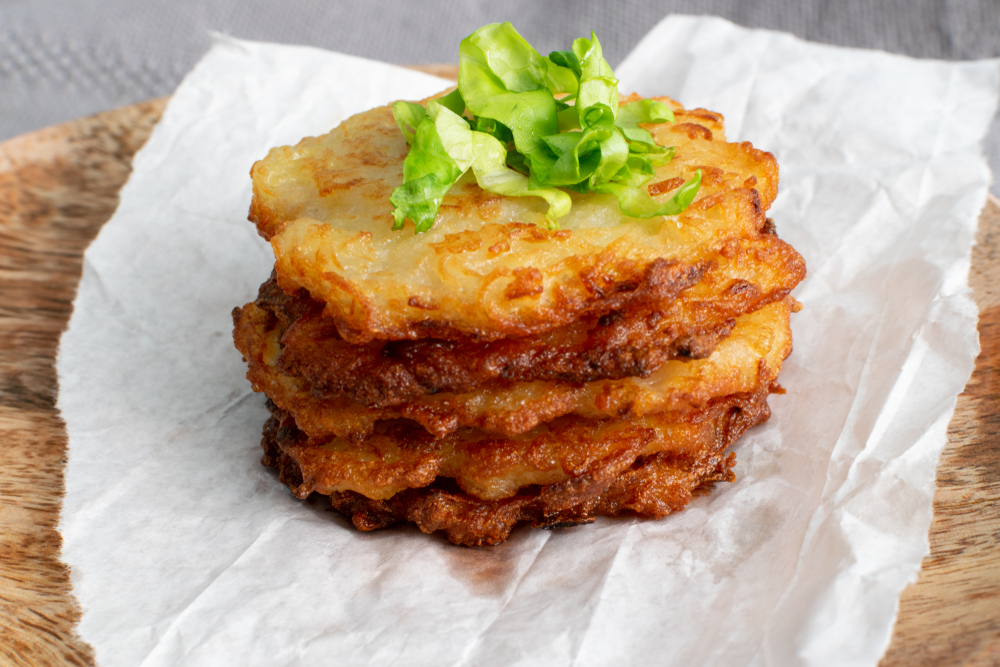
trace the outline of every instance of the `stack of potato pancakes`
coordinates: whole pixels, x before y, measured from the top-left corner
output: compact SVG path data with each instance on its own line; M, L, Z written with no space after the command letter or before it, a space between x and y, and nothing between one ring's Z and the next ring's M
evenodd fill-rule
M276 266L255 301L233 311L235 343L247 362L252 389L267 394L272 415L263 428L264 461L299 498L322 493L362 531L413 521L424 533L441 530L457 545L501 543L519 521L546 528L594 522L596 516L626 514L658 518L685 507L698 487L733 479L734 456L726 450L750 427L765 421L781 364L792 349L789 315L799 307L789 293L806 274L802 256L779 238L766 214L778 191L778 168L773 156L746 143L726 143L721 115L659 98L674 111L676 122L647 126L659 145L676 147L673 159L657 168L647 192L662 201L700 170L702 182L694 202L680 215L641 219L624 216L614 196L572 193L572 209L555 230L546 228L546 202L536 197L505 197L483 190L467 173L444 198L432 229L416 235L411 222L394 232L391 193L400 183L408 146L388 106L359 114L326 135L274 150L252 168L254 196L249 217L273 247Z

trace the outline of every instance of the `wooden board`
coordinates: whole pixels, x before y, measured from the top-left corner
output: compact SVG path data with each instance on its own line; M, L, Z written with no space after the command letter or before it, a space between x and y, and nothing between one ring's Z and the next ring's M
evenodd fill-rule
M68 569L60 560L61 539L56 529L62 493L66 433L55 407L57 385L54 365L58 338L67 323L81 271L83 251L117 207L117 192L128 176L132 156L144 142L163 109L166 100L155 100L50 128L0 143L0 492L0 665L91 665L93 650L73 633L80 613L71 594ZM939 468L934 520L930 531L931 555L925 560L919 581L904 592L892 644L882 666L921 665L1000 666L1000 314L1000 202L993 197L983 213L970 278L981 311L980 330L982 350L974 375L960 398ZM454 68L436 68L434 74L454 74Z

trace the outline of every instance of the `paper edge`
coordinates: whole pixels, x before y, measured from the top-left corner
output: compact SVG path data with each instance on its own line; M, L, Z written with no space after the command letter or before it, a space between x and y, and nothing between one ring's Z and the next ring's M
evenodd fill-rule
M160 115L143 144L131 157L129 173L118 191L118 201L114 210L82 252L80 275L74 286L70 315L59 335L53 366L56 376L56 414L66 435L66 444L62 467L60 504L55 528L59 535L59 562L68 571L69 587L68 594L73 605L79 612L79 618L73 623L72 634L92 649L96 660L97 648L79 632L89 605L77 595L79 579L83 576L65 557L64 529L66 525L65 501L69 490L68 470L74 449L62 389L64 384L65 352L67 340L78 334L80 311L77 306L84 282L94 280L92 264L87 258L92 248L120 214L126 191L132 186L136 173L136 165L144 159L148 149L165 130L165 126L177 114L175 101L178 92L189 83L217 50L231 49L251 53L258 47L275 48L284 50L309 52L326 56L332 54L346 59L401 71L413 76L442 84L442 89L456 85L454 81L403 66L312 46L286 44L236 38L219 31L209 31L211 46L186 74L168 99Z
M977 63L992 62L1000 65L1000 58L990 59L956 61L918 58L888 52L881 50L856 48L817 43L802 39L790 33L769 29L744 27L717 16L705 15L671 14L665 17L645 34L622 62L623 65L662 24L674 17L698 20L703 19L731 25L742 31L764 33L789 37L804 44L814 47L863 53L881 53L894 58L924 62L936 62L951 65L962 63ZM223 33L211 32L212 46L189 72L178 86L178 91L201 66L208 57L217 47L228 48L234 47L246 50L245 45L264 45L289 49L298 49L324 53L336 53L347 58L404 70L412 74L432 78L448 86L454 85L453 81L390 63L368 59L310 46L280 44L234 38ZM63 415L61 386L63 377L61 370L64 347L64 337L69 334L78 315L76 306L80 288L87 275L86 254L100 236L100 231L84 252L84 266L72 300L72 311L65 329L61 332L56 352L55 366L57 374L57 397L56 406L57 414L66 427L67 434L66 461L64 465L63 492L63 500L67 489L65 473L70 455L71 445L69 438L68 423ZM898 617L901 593L910 585L918 580L923 562L930 553L930 547L928 530L933 519L933 494L931 495L931 510L924 533L923 548L923 555L896 596L894 611L879 659L884 655L890 644ZM971 266L971 254L976 242L974 238L979 226L979 220L990 196L989 185L992 181L992 173L986 160L983 142L985 138L981 138L978 144L978 158L990 177L981 193L982 204L973 226L973 242L967 248L968 265ZM141 157L157 132L163 132L161 125L171 112L173 104L172 95L146 142L133 157L133 164ZM979 313L978 305L972 297L967 272L963 284L964 292L952 296L961 302L968 302L975 310L973 321L977 321ZM87 611L73 593L77 576L69 564L62 560L62 549L60 549L60 559L70 572L70 594L83 615ZM953 419L959 393L955 394L947 411L946 429ZM969 373L963 386L967 385L975 366L975 362L978 356L978 326L974 325L977 336L977 355L973 356ZM941 454L948 443L946 436L936 455L934 470L935 478ZM61 502L57 528L61 538L64 519L64 509ZM133 170L129 175L120 192L124 192L131 182L134 174ZM102 231L118 214L118 206L115 211L102 227ZM74 632L79 636L76 631L80 624L79 619L74 625ZM994 100L994 116L996 113L997 100ZM775 607L784 599L784 593ZM792 579L798 576L798 568Z

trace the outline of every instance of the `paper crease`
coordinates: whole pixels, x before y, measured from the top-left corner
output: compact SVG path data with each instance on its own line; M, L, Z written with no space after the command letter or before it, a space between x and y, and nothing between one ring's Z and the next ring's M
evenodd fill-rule
M259 544L272 536L283 525L288 521L289 515L285 514L281 519L274 521L249 544L229 563L223 568L212 576L191 599L187 601L179 611L172 615L169 625L158 635L145 658L139 663L139 667L147 667L152 664L151 660L162 646L176 636L183 648L183 641L180 634L180 628L183 621L189 613L220 579L224 577L234 567L238 564ZM188 651L183 651L181 655L187 655Z
M59 402L70 440L61 528L65 555L82 608L80 635L94 646L102 667L306 664L318 663L443 665L546 664L876 665L890 635L901 589L926 554L935 468L956 396L969 376L978 344L964 273L989 177L979 147L1000 96L1000 62L945 63L811 44L780 33L745 29L711 17L671 17L656 26L619 68L624 85L645 95L669 94L728 115L728 137L774 153L781 165L781 192L768 214L808 262L809 275L794 294L806 307L792 319L796 350L785 363L771 421L747 433L735 449L742 472L736 483L661 521L606 520L570 531L511 539L498 559L458 549L409 528L365 535L293 501L257 460L266 409L249 395L243 369L228 341L228 311L251 297L270 270L271 251L246 220L250 166L274 145L322 133L363 107L438 93L440 79L338 54L217 37L215 46L180 86L134 164L117 211L88 250L73 315L58 352Z
M487 635L492 627L502 618L504 613L531 572L543 552L549 543L550 534L546 533L545 539L538 549L534 551L532 558L524 572L519 576L510 593L504 600L502 605L488 622L469 643L458 662L454 663L454 667L462 667L468 664L470 657L482 643L482 639Z

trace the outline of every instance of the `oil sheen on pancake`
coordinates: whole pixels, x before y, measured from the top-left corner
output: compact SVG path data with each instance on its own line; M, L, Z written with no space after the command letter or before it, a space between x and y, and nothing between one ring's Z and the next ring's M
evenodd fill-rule
M264 431L265 464L279 469L280 479L302 498L314 490L329 495L334 508L351 519L356 527L367 532L409 520L426 533L442 530L451 542L463 545L493 545L505 540L516 523L525 522L537 527L554 528L590 523L598 516L627 512L658 519L687 506L697 488L719 481L732 481L733 455L724 453L748 428L767 420L770 414L766 399L771 388L764 383L752 393L718 399L702 410L683 416L665 415L628 422L610 420L597 424L566 417L521 437L496 440L466 431L443 441L410 436L402 424L389 425L364 448L310 445L285 412L276 408Z
M784 298L804 274L804 264L797 252L771 234L716 259L700 279L675 299L591 317L539 334L495 341L426 339L397 341L374 341L361 346L344 341L334 321L324 315L324 304L309 297L304 289L290 296L278 287L274 278L265 283L255 304L280 319L280 354L276 364L285 374L304 378L314 396L325 398L346 397L370 407L386 407L436 392L466 392L500 381L552 380L574 382L647 376L671 359L704 359L731 330L736 317Z
M627 218L611 195L573 194L573 208L554 231L544 228L545 203L536 197L508 198L483 191L468 174L447 195L432 229L417 236L410 225L401 232L392 230L392 207L387 198L401 182L401 164L408 148L387 106L356 115L325 136L305 139L296 146L274 149L252 169L254 193L250 216L275 252L278 282L289 293L303 287L328 306L326 311L346 341L359 344L375 339L455 338L473 336L486 340L540 333L587 317L667 299L683 287L677 283L722 252L730 252L765 233L767 211L777 192L778 170L773 156L746 143L726 143L720 115L702 110L684 111L675 101L664 99L675 111L677 123L649 126L656 140L675 147L674 159L658 169L648 188L651 194L664 197L700 168L704 176L696 201L678 216L647 219Z
M792 350L790 315L801 307L790 293L805 276L805 261L779 236L768 212L778 193L778 167L773 155L745 143L727 142L721 114L658 98L673 110L676 122L643 125L672 155L643 187L661 205L700 171L698 195L678 214L644 218L626 217L613 195L581 194L571 187L572 209L549 229L546 202L537 196L509 197L482 190L471 173L453 182L428 230L417 235L411 219L396 231L390 197L401 183L408 146L388 106L357 114L326 135L272 150L253 167L250 219L275 253L274 270L254 301L233 310L234 338L253 390L266 394L271 417L263 428L263 461L299 499L320 493L359 530L371 531L406 521L461 545L498 545L520 523L543 528L571 527L623 513L658 519L684 508L698 489L733 479L734 457L728 450L748 429L767 420L782 363Z
M461 394L440 392L387 408L371 408L345 398L316 398L302 379L284 374L276 365L280 350L280 330L274 317L249 303L236 328L237 345L249 365L248 378L257 391L263 391L281 408L290 412L299 428L312 438L340 437L357 442L370 434L379 420L405 418L416 422L436 437L445 437L461 427L476 428L487 432L508 435L522 434L539 424L570 413L591 419L637 417L660 412L699 409L717 397L754 390L762 374L776 377L783 360L791 351L789 316L796 304L789 298L738 318L731 334L705 360L669 361L648 377L575 383L545 381L513 382Z

